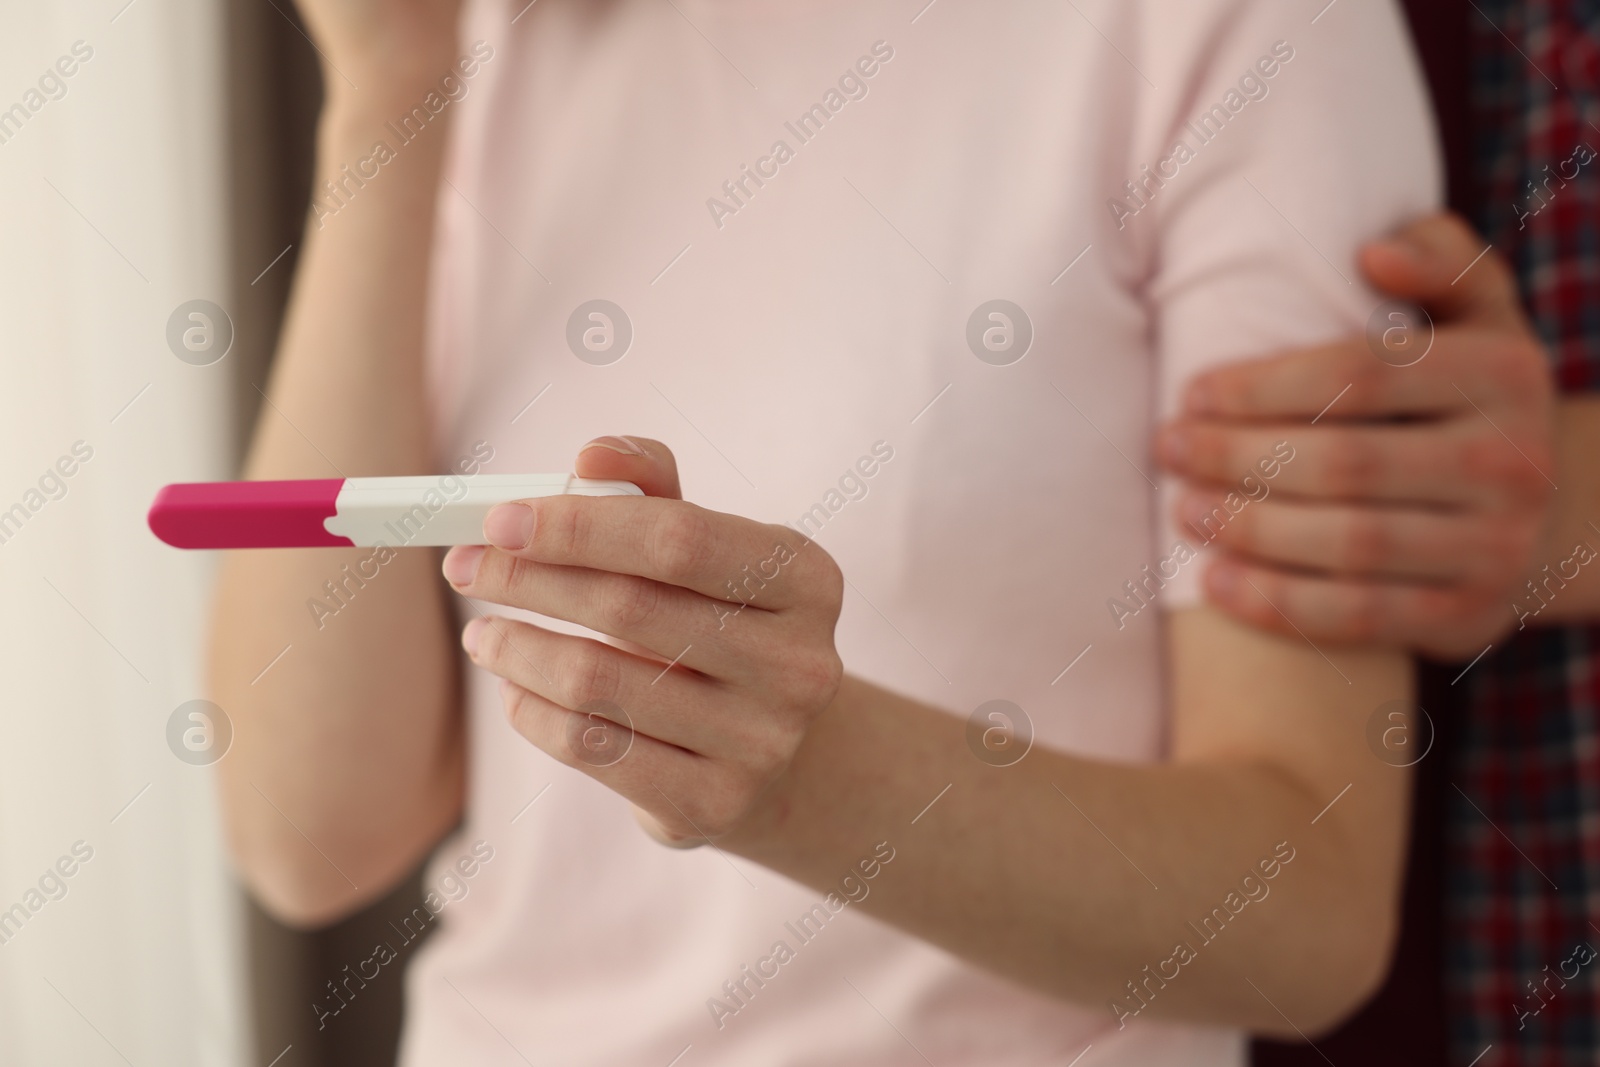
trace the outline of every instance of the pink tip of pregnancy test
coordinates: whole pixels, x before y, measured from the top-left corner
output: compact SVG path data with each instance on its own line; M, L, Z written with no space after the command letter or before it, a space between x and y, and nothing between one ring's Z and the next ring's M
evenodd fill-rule
M338 497L344 479L171 484L160 489L148 513L148 525L158 538L174 547L216 549L286 547L352 546L352 540L327 533L323 520L336 514Z

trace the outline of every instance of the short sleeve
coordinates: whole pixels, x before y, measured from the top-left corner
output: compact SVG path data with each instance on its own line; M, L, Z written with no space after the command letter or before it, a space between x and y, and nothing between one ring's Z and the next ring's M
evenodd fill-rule
M1359 332L1382 299L1362 283L1355 258L1361 244L1439 206L1442 190L1440 154L1421 73L1400 13L1389 0L1338 0L1316 16L1317 4L1244 0L1226 4L1195 4L1180 31L1151 27L1145 74L1156 80L1171 71L1180 83L1154 95L1165 102L1165 115L1147 115L1146 154L1121 209L1108 204L1110 214L1146 247L1160 417L1172 415L1185 382L1203 368ZM1183 541L1198 553L1162 593L1168 610L1199 603L1204 540L1170 519L1176 480L1161 484L1158 547L1166 558Z

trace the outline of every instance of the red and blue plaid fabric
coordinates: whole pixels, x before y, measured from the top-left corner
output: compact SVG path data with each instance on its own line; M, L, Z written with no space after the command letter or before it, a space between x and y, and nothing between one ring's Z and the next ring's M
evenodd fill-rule
M1600 649L1600 627L1526 631L1500 643L1456 681L1436 675L1435 691L1449 695L1432 709L1446 724L1444 963L1451 1062L1459 1067L1573 1067L1600 1063ZM1600 0L1470 0L1472 171L1477 226L1513 265L1534 324L1552 354L1559 382L1568 393L1600 388Z

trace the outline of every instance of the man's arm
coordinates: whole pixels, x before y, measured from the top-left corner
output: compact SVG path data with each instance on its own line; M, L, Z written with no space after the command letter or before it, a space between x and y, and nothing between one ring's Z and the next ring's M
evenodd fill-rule
M450 618L434 552L391 553L374 575L370 550L233 552L223 563L213 615L211 690L236 727L233 749L219 766L228 834L241 874L265 906L284 920L308 924L330 920L387 890L457 821L463 801L462 741ZM445 130L437 120L361 188L333 215L310 221L280 347L245 474L257 479L426 473L430 468L423 367L423 308ZM301 4L325 57L327 100L319 129L316 182L343 180L340 166L369 158L387 120L417 104L456 63L455 4L308 3ZM327 581L342 589L338 614L314 617L309 601L328 601Z
M1557 412L1556 481L1560 488L1556 498L1556 514L1546 559L1535 559L1526 583L1518 592L1512 608L1534 613L1522 619L1529 625L1600 624L1600 396L1572 396L1560 401Z
M1280 1033L1325 1029L1350 1010L1381 980L1393 934L1407 802L1407 774L1376 759L1365 737L1375 711L1410 694L1409 666L1399 653L1330 652L1244 627L1207 608L1171 617L1172 763L1150 766L1115 764L1037 748L1009 768L990 767L968 748L964 720L840 674L832 639L843 583L826 552L789 531L681 502L672 458L662 445L631 438L632 454L590 446L577 459L581 476L629 479L646 488L648 498L548 498L491 511L485 533L498 548L454 548L444 570L462 594L567 620L619 639L620 647L501 617L470 623L462 639L475 663L503 676L507 717L528 741L633 801L653 835L675 844L715 843L825 892L866 862L881 865L860 908L927 940L1046 993L1106 1008L1110 1017L1180 1017ZM736 609L724 583L745 562L771 557L782 562L757 599ZM1147 1010L1127 987L1149 981Z

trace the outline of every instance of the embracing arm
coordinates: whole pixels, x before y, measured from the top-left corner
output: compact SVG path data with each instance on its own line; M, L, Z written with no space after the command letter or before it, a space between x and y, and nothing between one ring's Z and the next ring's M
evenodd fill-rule
M1556 423L1556 509L1548 559L1535 561L1531 579L1539 592L1531 594L1521 588L1521 602L1526 610L1539 609L1531 621L1541 625L1600 625L1600 396L1567 397L1558 404ZM1578 551L1580 544L1588 549L1588 554ZM1545 608L1539 605L1548 596Z

